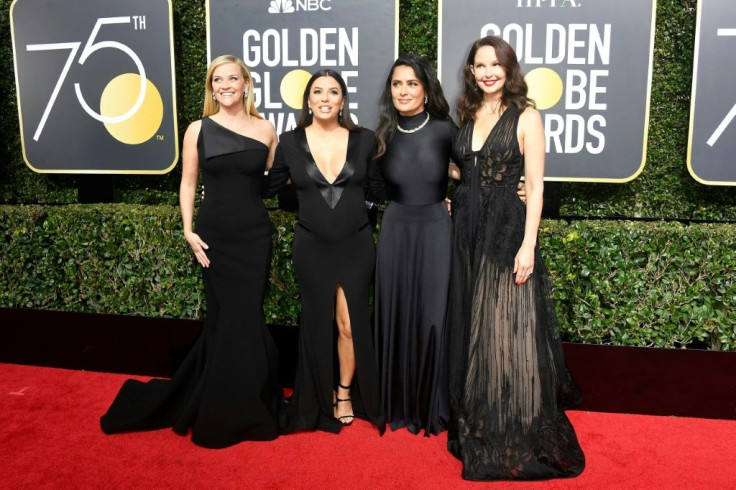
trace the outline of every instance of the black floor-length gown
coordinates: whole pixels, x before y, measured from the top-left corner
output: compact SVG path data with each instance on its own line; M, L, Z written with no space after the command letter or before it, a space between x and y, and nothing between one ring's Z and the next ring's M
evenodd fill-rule
M193 442L204 447L221 448L246 440L271 440L278 436L278 415L281 403L281 393L276 375L278 358L276 346L265 324L262 307L269 269L271 249L271 224L261 197L261 187L269 148L261 142L231 131L208 118L203 118L197 145L200 166L206 191L196 222L196 231L208 246L209 268L202 268L206 297L207 311L203 329L195 345L171 380L155 379L145 383L133 380L126 381L107 413L100 419L104 433L172 427L175 432L183 435L191 428Z
M565 365L547 274L537 246L533 276L524 285L516 286L513 272L514 259L524 237L525 209L515 191L525 164L517 140L519 110L512 105L503 113L479 151L472 151L473 120L466 122L458 133L453 151L455 162L462 162L462 180L453 197L454 238L451 289L450 370L450 401L452 418L448 432L448 449L463 462L463 478L471 480L532 480L577 476L584 469L584 455L564 410L580 401L580 393Z
M381 403L388 423L393 430L403 427L416 434L423 429L426 436L444 431L449 417L447 374L447 310L451 255L452 222L445 203L451 151L457 128L452 121L429 118L427 125L412 133L395 132L388 144L380 165L391 199L383 215L377 249L376 261L374 335L381 381ZM428 114L423 112L409 117L399 116L399 126L410 131L419 127L427 120Z
M367 129L350 131L346 162L334 182L328 182L318 168L310 151L305 130L299 128L282 134L269 175L266 195L273 196L290 178L296 187L299 209L298 222L295 228L292 249L294 267L301 294L301 312L298 359L294 390L286 412L285 433L303 429L339 432L344 425L334 417L332 394L339 380L336 353L337 332L334 318L336 289L341 286L346 297L350 316L356 368L351 393L355 415L373 422L382 432L385 425L380 409L377 369L371 331L369 303L370 289L374 273L375 249L366 207L367 172L374 153L375 136Z

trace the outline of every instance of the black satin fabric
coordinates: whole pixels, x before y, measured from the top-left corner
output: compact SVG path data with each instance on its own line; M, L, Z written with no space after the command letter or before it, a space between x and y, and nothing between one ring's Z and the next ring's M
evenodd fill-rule
M394 430L405 427L412 433L437 434L445 429L449 416L447 374L447 339L446 316L450 271L452 223L444 201L447 186L451 147L458 128L450 121L430 118L428 123L412 134L395 131L379 164L391 199L383 216L378 242L375 290L374 334L381 379L381 403L389 425ZM427 114L421 113L415 116L398 118L400 126L405 129L419 128L426 120Z
M334 183L328 183L317 167L308 146L304 129L282 133L265 190L267 196L275 195L290 177L296 188L299 204L299 213L292 246L293 263L301 294L299 353L294 393L289 402L283 432L287 433L303 429L339 432L343 426L333 415L332 395L338 380L336 357L335 292L339 285L344 290L349 309L355 356L356 368L351 394L356 415L372 422L383 432L385 425L380 406L377 369L371 333L369 299L375 264L375 249L365 203L370 171L369 167L374 165L375 137L369 129L351 131L345 165Z
M196 223L196 231L209 247L207 254L211 262L210 267L202 269L207 305L204 327L198 340L171 380L158 379L145 383L134 380L127 380L100 423L107 434L135 430L147 430L169 427L183 436L190 430L193 443L210 448L221 448L246 440L271 440L279 435L278 417L282 399L277 377L278 351L265 324L262 307L271 256L271 224L260 196L264 170L269 151L268 147L259 141L242 136L206 118L202 121L198 142L199 163L207 193L200 207Z
M551 294L550 281L538 247L535 251L534 273L524 285L516 286L513 273L514 259L524 238L526 209L516 194L516 187L524 169L524 158L519 149L517 133L520 112L512 105L502 115L480 150L472 151L473 120L469 121L459 130L453 149L454 158L462 165L462 181L453 198L454 237L451 288L450 367L450 397L451 419L448 429L448 449L463 462L463 478L470 480L539 480L577 476L584 470L585 459L574 430L564 411L582 400L581 395L565 364Z

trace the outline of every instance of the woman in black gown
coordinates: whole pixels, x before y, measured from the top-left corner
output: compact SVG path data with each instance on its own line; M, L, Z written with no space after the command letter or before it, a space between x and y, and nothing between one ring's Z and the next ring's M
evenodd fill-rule
M565 365L547 274L536 243L542 205L545 140L541 116L527 97L527 89L514 51L504 40L489 36L474 42L463 70L464 85L457 103L460 127L453 149L453 160L461 164L462 180L453 197L454 234L451 291L450 368L451 421L448 433L448 449L463 462L463 478L474 480L531 480L577 476L584 469L584 455L564 410L580 400L580 395ZM526 210L513 192L523 172L525 177L527 203Z
M386 183L390 201L383 215L376 256L374 335L380 375L382 408L392 431L404 426L415 435L423 429L425 437L445 430L449 415L447 377L447 346L446 313L450 275L452 224L445 202L449 171L459 176L459 170L450 160L452 146L457 130L449 115L449 108L433 69L422 57L410 54L398 58L393 65L382 94L379 121L376 133L381 171Z
M157 379L144 383L133 380L126 381L107 413L100 419L104 433L172 427L176 433L184 435L191 427L193 443L210 448L221 448L246 440L270 440L277 437L281 393L276 376L278 350L265 325L262 307L269 269L271 246L271 224L261 198L263 174L278 142L273 125L261 118L253 105L250 73L241 60L232 56L220 56L208 68L203 119L192 123L184 135L180 197L184 235L202 268L207 304L207 312L202 334L171 380ZM195 234L192 230L195 190L200 167L207 192L198 212Z
M375 137L371 131L356 126L350 118L346 86L340 75L332 70L321 70L312 75L305 89L301 116L296 129L282 134L269 175L266 195L273 196L290 178L296 187L299 211L293 242L293 262L301 293L301 315L298 360L294 391L287 408L285 433L303 429L336 432L353 421L354 416L362 416L383 430L384 424L380 409L377 370L371 334L369 297L375 262L373 237L365 203L367 176L374 152Z

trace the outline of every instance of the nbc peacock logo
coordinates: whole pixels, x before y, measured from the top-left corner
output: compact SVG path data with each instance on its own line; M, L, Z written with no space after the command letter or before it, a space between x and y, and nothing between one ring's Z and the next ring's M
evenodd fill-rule
M291 13L295 12L295 7L292 0L271 0L269 5L268 12L273 14L286 13Z

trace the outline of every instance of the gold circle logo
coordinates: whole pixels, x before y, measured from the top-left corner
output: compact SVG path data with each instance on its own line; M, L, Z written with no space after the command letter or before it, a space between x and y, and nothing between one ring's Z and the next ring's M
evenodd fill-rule
M105 123L106 130L117 140L127 144L134 145L143 143L151 139L159 128L163 119L163 103L160 93L150 80L146 80L146 93L141 106L138 111L129 118L123 121L114 123ZM100 115L107 117L114 117L125 113L133 106L137 99L140 91L141 78L139 74L127 73L116 77L109 82L102 93L100 103Z
M280 84L280 92L282 100L290 107L297 110L302 110L302 100L304 90L311 76L309 72L299 69L291 71L285 75Z
M553 70L545 67L541 67L532 70L525 76L525 80L528 86L528 97L535 101L537 109L542 110L551 108L559 101L563 93L563 83L561 77Z

